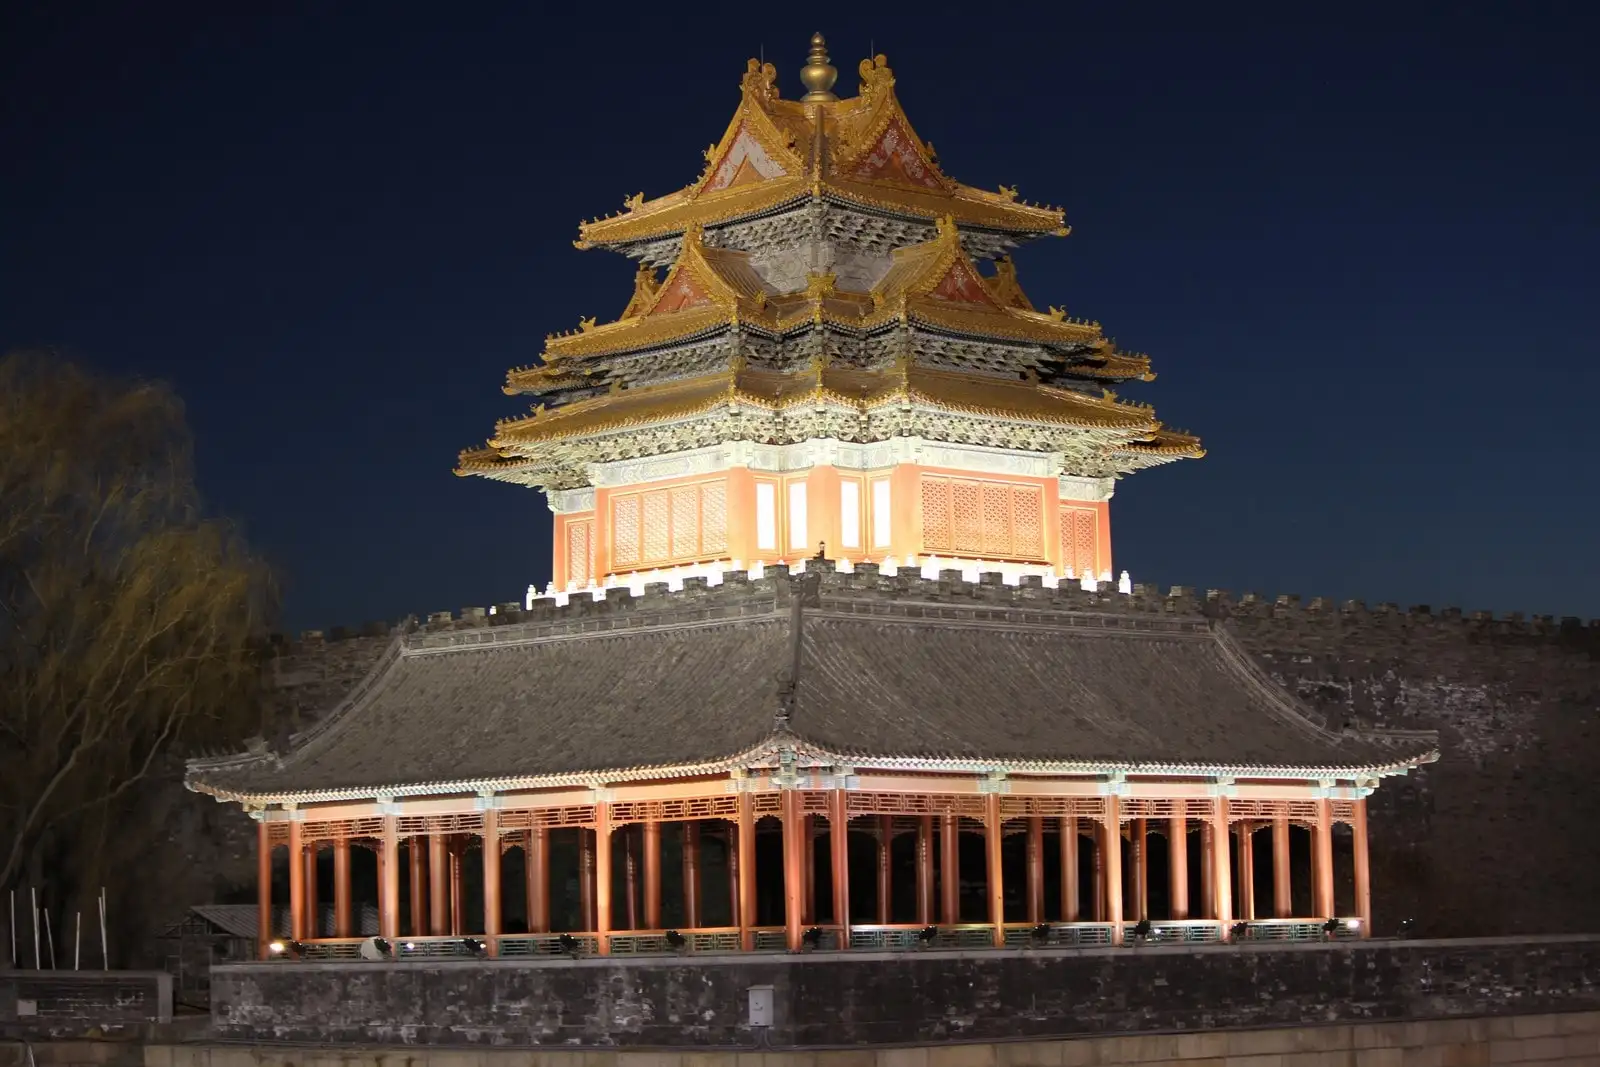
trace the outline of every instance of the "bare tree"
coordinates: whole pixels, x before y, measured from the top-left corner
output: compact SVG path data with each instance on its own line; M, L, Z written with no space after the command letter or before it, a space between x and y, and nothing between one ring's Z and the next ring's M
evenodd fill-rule
M164 385L106 379L45 353L0 357L0 890L14 886L48 842L56 858L64 848L93 848L107 825L142 829L121 810L166 758L237 741L258 724L259 648L272 598L271 576L227 523L203 515L193 481L190 438L180 401Z

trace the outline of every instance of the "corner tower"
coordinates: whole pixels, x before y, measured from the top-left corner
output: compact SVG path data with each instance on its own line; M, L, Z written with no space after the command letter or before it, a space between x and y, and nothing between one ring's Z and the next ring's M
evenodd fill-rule
M980 190L951 179L902 111L885 56L861 62L859 96L839 100L821 34L801 75L807 93L797 101L780 97L774 67L749 60L738 109L693 184L657 199L630 198L620 214L582 224L576 247L619 251L639 262L632 294L618 319L548 338L541 363L510 372L504 391L533 399L531 413L501 421L486 447L462 452L457 472L545 490L555 515L553 594L812 558L979 569L1020 576L1111 578L1112 558L1108 504L1115 479L1153 465L1204 455L1197 437L1164 428L1149 407L1117 398L1123 382L1152 380L1148 357L1119 351L1095 323L1034 307L1007 253L1035 237L1068 234L1061 211L1020 201L1015 189Z

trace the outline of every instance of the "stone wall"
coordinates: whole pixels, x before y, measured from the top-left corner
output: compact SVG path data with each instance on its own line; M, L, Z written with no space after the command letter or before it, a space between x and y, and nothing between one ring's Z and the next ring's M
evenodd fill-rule
M1134 949L786 955L686 959L466 961L455 963L266 963L223 966L213 969L213 1029L228 1040L444 1045L739 1047L761 1043L799 1048L1060 1038L1113 1033L1173 1033L1206 1030L1600 1010L1600 937L1540 939ZM751 987L771 987L773 1013L770 1031L758 1032L748 1021Z
M163 972L117 971L4 971L0 971L0 1025L44 1032L91 1023L103 1025L170 1021L173 1016L173 977Z
M1549 1067L1591 1067L1600 1061L1600 1011L1506 1017L1213 1031L1178 1035L1107 1036L1048 1041L966 1043L864 1050L700 1050L692 1051L570 1050L378 1048L338 1049L336 1060L340 1067L1135 1067L1489 1067L1493 1065L1535 1063ZM141 1067L328 1067L336 1061L324 1048L195 1046L147 1045ZM103 1058L87 1058L82 1051L46 1049L38 1062L44 1067L122 1067ZM9 1066L0 1049L0 1067Z

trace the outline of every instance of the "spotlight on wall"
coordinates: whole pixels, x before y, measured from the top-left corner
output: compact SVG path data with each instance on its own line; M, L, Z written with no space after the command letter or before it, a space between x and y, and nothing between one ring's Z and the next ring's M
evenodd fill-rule
M1033 943L1038 944L1048 944L1051 940L1053 928L1049 923L1038 923L1030 930L1030 937Z
M937 941L939 934L939 928L935 925L928 925L918 932L917 936L919 945L925 947L932 945Z
M823 928L814 926L805 931L802 937L803 946L808 949L814 950L820 947L824 934Z
M286 954L287 947L286 943L281 940L274 940L268 945L269 953L275 956Z
M665 931L665 939L669 946L678 951L684 950L689 944L688 939L676 929Z
M1245 921L1241 921L1233 924L1230 930L1230 939L1234 942L1243 942L1251 939L1251 926L1249 922Z
M387 939L374 936L366 939L360 945L359 954L362 959L370 961L379 961L393 958L393 946Z
M481 959L487 957L487 948L484 942L469 937L461 939L461 945L464 951L470 956Z
M1353 933L1359 931L1362 925L1361 919L1357 918L1350 918L1345 921L1345 926L1347 930Z
M1140 920L1136 923L1132 932L1134 943L1139 944L1147 941L1151 938L1153 927L1148 917Z
M1323 940L1334 940L1343 925L1337 918L1329 918L1322 926Z
M273 956L288 959L298 959L303 958L305 947L299 940L290 939L273 940L269 945L269 951Z
M579 953L581 946L579 939L569 933L563 933L557 938L557 943L561 952L575 958Z
M1414 919L1406 918L1399 923L1397 936L1402 939L1408 938L1414 934L1416 925Z

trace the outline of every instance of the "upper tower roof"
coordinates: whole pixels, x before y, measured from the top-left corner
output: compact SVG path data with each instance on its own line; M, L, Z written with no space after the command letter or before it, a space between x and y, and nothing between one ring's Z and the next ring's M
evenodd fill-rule
M1004 234L1013 241L1049 234L1066 234L1061 209L1020 202L1013 187L991 192L963 184L944 174L932 146L917 136L894 91L895 79L884 55L861 61L859 96L841 100L825 89L796 100L781 99L774 66L751 59L741 84L741 102L720 140L705 150L706 168L695 182L673 193L646 201L641 194L628 200L623 213L581 224L578 246L626 249L629 245L679 236L691 227L715 225L771 213L808 201L827 201L905 219L927 221L950 217L962 226ZM814 37L812 61L801 73L809 88L812 71L830 71L820 34Z

